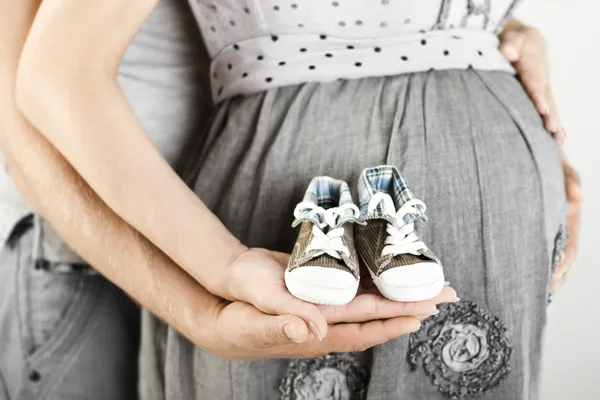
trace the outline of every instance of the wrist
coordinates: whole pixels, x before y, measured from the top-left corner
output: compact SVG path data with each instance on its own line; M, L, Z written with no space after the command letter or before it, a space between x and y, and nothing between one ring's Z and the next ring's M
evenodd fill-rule
M225 246L228 249L220 255L218 260L208 261L213 264L210 277L205 284L207 289L212 293L227 300L234 301L239 300L236 290L232 284L234 280L232 265L244 254L250 249L234 237L232 237Z

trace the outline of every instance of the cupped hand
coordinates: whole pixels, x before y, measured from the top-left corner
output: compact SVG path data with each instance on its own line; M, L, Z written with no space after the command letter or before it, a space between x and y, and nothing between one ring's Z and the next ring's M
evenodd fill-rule
M566 223L566 227L569 235L564 251L564 256L555 271L551 284L551 290L554 293L563 286L567 278L567 274L573 265L577 254L580 228L581 206L581 201L582 197L580 176L573 168L566 159L565 155L561 151L561 159L565 180L565 187L568 204L568 214Z
M395 302L374 294L361 294L346 306L318 306L330 326L328 335L323 340L319 340L309 332L303 320L296 315L269 315L246 303L240 302L227 303L223 302L214 310L212 321L203 321L213 325L209 339L202 347L222 357L236 359L293 358L315 357L332 352L342 352L361 351L417 330L421 320L438 312L436 307L439 303L456 301L456 291L447 286L438 297L427 301L410 303Z
M546 129L553 134L558 142L562 144L566 136L566 132L559 118L550 83L548 51L546 42L538 30L527 26L513 19L506 26L500 37L500 50L506 59L513 63L522 83L538 112L542 115Z
M239 255L228 269L228 279L227 294L215 293L230 300L245 302L255 307L261 312L272 315L292 315L301 318L304 322L304 328L296 327L297 332L301 333L310 330L316 338L322 339L327 335L328 327L326 318L316 305L298 299L291 295L284 284L284 273L290 255L258 248L252 248ZM244 308L240 305L232 305L232 307L239 307Z

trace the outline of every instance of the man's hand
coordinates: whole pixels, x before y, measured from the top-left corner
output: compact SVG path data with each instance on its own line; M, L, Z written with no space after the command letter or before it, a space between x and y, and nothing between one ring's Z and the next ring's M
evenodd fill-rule
M420 326L420 321L429 316L437 314L436 304L456 301L456 291L447 286L437 298L421 302L404 303L388 300L379 295L367 294L359 295L346 306L319 306L330 325L328 336L321 341L309 334L303 321L292 315L271 316L263 313L251 305L241 302L223 303L215 310L212 321L202 321L206 324L212 324L213 328L210 339L201 346L222 357L239 359L286 358L303 358L314 357L333 352L342 352L363 351L374 346L417 330Z
M561 124L550 84L548 52L546 42L538 30L527 26L513 19L506 26L500 37L500 50L504 57L513 63L523 85L539 113L543 116L545 126L555 137L557 141L562 144L566 136L566 132Z
M227 293L224 297L229 300L245 302L252 305L262 312L271 315L294 315L305 321L305 326L295 326L297 341L302 342L306 340L309 329L318 340L327 337L328 325L332 323L331 318L336 318L334 323L362 321L381 318L378 311L385 310L399 310L405 313L409 310L418 310L418 314L412 311L408 314L396 314L392 313L382 318L391 318L401 315L407 315L414 316L435 311L435 303L425 301L422 305L431 305L430 309L426 309L392 301L384 298L379 293L359 295L348 305L341 307L330 307L318 306L295 298L287 289L284 282L284 272L290 255L282 253L263 249L253 248L243 253L235 260L228 270L229 275ZM371 318L363 314L371 310ZM355 319L345 319L341 316L351 317ZM242 306L233 306L236 310ZM453 297L448 301L454 301Z

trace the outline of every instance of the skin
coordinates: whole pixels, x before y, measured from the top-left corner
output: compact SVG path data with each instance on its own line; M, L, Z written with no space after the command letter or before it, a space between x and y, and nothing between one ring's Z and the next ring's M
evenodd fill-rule
M435 314L437 303L456 300L454 289L446 288L438 298L424 302L409 304L397 303L372 294L362 294L345 307L321 307L316 309L328 325L333 325L322 342L309 332L303 320L291 314L269 315L246 303L226 301L210 293L168 257L108 207L50 142L30 125L18 109L14 96L17 68L21 52L39 3L34 1L15 2L7 0L0 0L0 15L12 16L0 23L0 36L9 39L0 41L0 106L4 112L0 123L0 147L14 180L29 203L52 224L62 237L100 272L123 289L139 303L183 334L196 345L222 357L233 358L309 357L330 352L365 349L415 330L426 316ZM263 257L272 257L281 273L288 255L270 252Z
M543 117L545 126L555 137L559 145L563 144L567 134L560 120L550 84L548 53L547 45L541 34L535 29L527 26L514 19L509 21L500 37L501 43L500 50L507 59L512 62L525 88L539 113ZM569 208L566 226L569 233L569 238L565 247L565 256L557 267L551 283L551 287L554 293L565 283L568 272L575 262L578 246L581 216L581 205L582 195L580 174L570 165L561 147L561 161L565 178L565 187Z
M16 96L19 109L68 161L106 204L123 219L159 248L198 282L212 293L230 301L244 301L267 313L276 315L289 314L300 316L317 337L325 337L328 328L326 320L315 306L294 298L280 283L281 268L274 255L265 249L249 249L236 239L177 175L149 140L119 87L116 76L124 52L155 4L155 0L136 0L125 3L119 0L85 3L75 0L49 0L42 3L30 31L20 59L17 79Z
M537 29L529 27L512 18L507 24L505 29L500 36L501 43L500 51L514 65L525 88L536 108L543 118L546 129L554 135L559 143L563 143L566 136L566 132L560 120L550 84L548 49L545 40Z
M437 299L411 304L395 303L369 293L362 294L346 307L317 307L292 299L283 286L283 269L289 256L261 249L247 249L236 240L174 174L149 142L116 83L116 69L129 42L154 5L151 1L137 0L124 4L116 0L82 5L74 0L47 0L35 15L39 4L30 0L17 3L7 0L0 0L0 15L11 16L0 24L0 36L11 38L0 43L0 105L5 113L0 124L0 146L15 181L32 206L46 218L69 244L101 272L144 306L188 337L193 343L218 355L232 358L309 357L334 351L362 350L417 329L422 318L436 313L435 304L457 299L454 290L447 287ZM24 118L23 114L41 131L43 136ZM261 293L254 293L252 287L261 287ZM133 154L123 149L137 148ZM210 291L232 301L225 301Z

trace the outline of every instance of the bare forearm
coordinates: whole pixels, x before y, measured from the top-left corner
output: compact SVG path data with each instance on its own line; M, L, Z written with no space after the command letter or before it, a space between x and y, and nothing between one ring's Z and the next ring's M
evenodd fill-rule
M143 306L179 330L200 346L209 334L204 332L202 322L219 304L218 299L211 295L194 280L146 239L108 208L60 155L39 134L31 132L23 141L31 151L20 151L18 162L10 151L6 157L13 179L26 198L69 244L77 252L107 278L119 286ZM25 161L34 158L38 159L34 165ZM16 133L24 136L22 130Z
M225 286L223 276L214 272L223 270L245 249L182 181L178 177L150 142L122 93L116 81L116 63L120 58L118 52L124 49L121 42L136 32L136 25L129 21L120 26L131 25L130 31L110 32L111 26L102 26L103 22L112 21L114 10L105 2L92 16L88 10L89 6L75 2L59 11L54 10L49 23L77 29L99 24L97 28L88 28L89 36L82 35L77 41L54 31L50 33L34 25L20 63L18 92L19 105L28 118L68 160L107 205L159 247L200 282L213 290ZM97 30L110 36L104 40L114 45L111 50L108 44L92 56L85 52L97 38ZM137 5L118 13L144 14ZM69 21L60 19L70 15Z
M15 3L11 0L0 0L0 16L11 15L12 24L5 21L0 21L0 37L12 39L3 42L0 51L0 107L3 111L0 121L0 146L14 180L31 205L45 217L71 246L100 272L121 287L140 303L188 336L200 346L210 335L204 328L202 321L212 317L213 312L219 307L219 300L211 295L146 239L108 208L50 143L31 127L19 113L14 102L13 94L17 62L22 44L37 5L33 2Z

